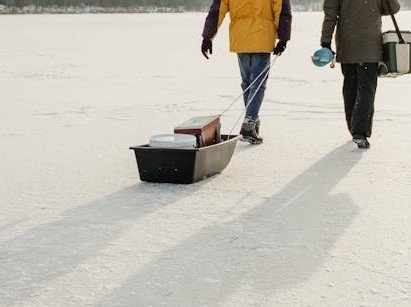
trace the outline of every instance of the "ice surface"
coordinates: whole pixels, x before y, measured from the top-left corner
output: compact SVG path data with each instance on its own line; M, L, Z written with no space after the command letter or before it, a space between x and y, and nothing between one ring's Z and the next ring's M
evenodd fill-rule
M206 62L199 51L204 13L160 15L0 16L0 306L361 306L411 306L411 300L411 136L411 76L380 81L376 103L376 115L371 151L358 151L350 141L344 122L340 70L314 68L309 57L318 47L322 17L321 13L295 13L292 41L272 71L261 115L264 144L258 147L240 143L228 168L220 175L191 186L148 184L139 181L134 158L129 146L147 143L151 135L171 132L176 125L192 117L219 113L239 94L240 82L237 58L227 52L227 22L216 39L212 59ZM242 108L239 102L223 121L223 132L230 130ZM398 19L402 28L411 29L411 13L403 12ZM385 28L393 29L389 19L384 19Z

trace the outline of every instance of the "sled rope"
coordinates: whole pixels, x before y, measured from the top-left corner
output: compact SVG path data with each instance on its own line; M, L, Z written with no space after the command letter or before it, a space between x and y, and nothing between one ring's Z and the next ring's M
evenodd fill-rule
M220 114L220 116L224 116L227 111L229 111L238 100L243 97L243 96L259 79L265 72L271 68L278 58L278 55L275 55L273 59L261 72L255 79L239 96L235 98L231 104ZM265 79L266 78L262 79L265 80Z
M273 59L254 81L250 84L250 86L246 88L243 92L230 106L222 115L230 108L231 108L234 103L247 91L251 88L251 86L255 84L261 76L265 73L264 77L263 77L258 86L257 89L244 109L236 121L233 127L228 135L230 136L237 126L240 121L241 120L251 104L258 93L263 84L268 77L270 72L270 69L277 60L279 56L275 55Z

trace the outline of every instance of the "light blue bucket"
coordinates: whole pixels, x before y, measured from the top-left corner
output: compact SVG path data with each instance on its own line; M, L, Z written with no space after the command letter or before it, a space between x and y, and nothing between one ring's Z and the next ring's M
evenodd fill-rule
M334 55L333 53L330 49L326 48L322 48L318 50L317 50L311 58L314 65L321 67L325 66L334 61Z

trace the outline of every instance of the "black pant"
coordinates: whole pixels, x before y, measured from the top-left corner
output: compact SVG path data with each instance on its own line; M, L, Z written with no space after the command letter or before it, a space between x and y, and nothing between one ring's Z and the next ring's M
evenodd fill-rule
M377 87L378 71L378 63L361 63L357 64L342 64L342 70L344 77L344 82L343 91L345 107L346 119L349 131L353 135L362 135L367 137L371 136L374 111L374 101Z

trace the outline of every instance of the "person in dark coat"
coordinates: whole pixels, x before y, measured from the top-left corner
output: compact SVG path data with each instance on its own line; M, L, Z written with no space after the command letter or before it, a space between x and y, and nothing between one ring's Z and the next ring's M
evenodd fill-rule
M379 64L382 60L382 16L396 13L401 9L398 0L325 0L323 5L325 16L322 29L321 46L331 50L331 43L334 31L336 26L337 62L341 63L342 71L344 78L343 92L347 125L355 143L361 148L370 148L368 139L371 135L374 111L374 102L377 86L377 80L379 73Z
M264 96L265 88L269 69L266 74L264 69L269 68L271 52L279 56L286 48L291 32L291 22L292 18L290 0L213 0L211 7L206 20L203 32L203 40L201 48L203 55L208 59L212 51L212 40L216 34L226 14L230 13L230 51L237 53L242 79L242 87L244 91L244 102L247 108L246 115L240 133L245 141L255 144L260 144L263 140L259 135L260 120L258 115Z

